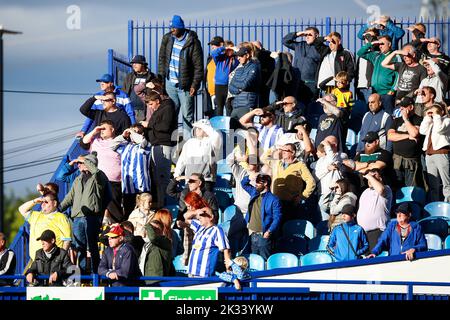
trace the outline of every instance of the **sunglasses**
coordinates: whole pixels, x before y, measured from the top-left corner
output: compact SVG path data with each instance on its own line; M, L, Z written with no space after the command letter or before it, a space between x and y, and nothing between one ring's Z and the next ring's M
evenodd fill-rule
M112 102L115 100L113 99L105 99L102 101L107 102Z
M190 179L189 178L188 183L195 183L199 181L200 180Z

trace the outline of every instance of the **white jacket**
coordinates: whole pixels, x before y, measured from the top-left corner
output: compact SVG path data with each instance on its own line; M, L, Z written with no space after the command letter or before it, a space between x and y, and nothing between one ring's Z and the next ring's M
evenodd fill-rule
M332 150L328 145L325 149L326 155L318 160L315 167L313 174L317 182L319 182L320 190L319 190L321 195L325 195L331 193L330 187L338 180L342 178L342 172L338 169L339 170L328 171L328 166L334 163L339 163L338 167L343 169L342 164L342 160L348 159L348 156L344 153L339 152L335 153Z
M432 119L429 115L424 117L419 129L420 134L424 135L425 138L422 150L426 151L429 142L430 134L432 141L433 149L437 150L450 145L450 119L447 115L442 117L438 115L434 115Z
M175 166L174 177L177 177L182 175L189 176L193 173L201 173L204 175L205 181L215 181L217 169L217 161L221 159L222 139L221 134L213 129L208 119L202 119L193 124L194 129L196 127L200 128L207 133L208 137L200 138L195 137L188 139L183 146L182 151Z

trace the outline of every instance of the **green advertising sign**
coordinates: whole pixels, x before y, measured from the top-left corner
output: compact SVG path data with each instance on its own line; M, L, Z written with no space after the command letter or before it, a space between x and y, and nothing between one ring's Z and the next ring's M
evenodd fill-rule
M140 288L139 295L139 300L218 300L218 292L217 288L198 289L190 288L163 288L159 289L153 288Z
M49 300L104 300L104 287L27 287L26 293L27 295L27 300L42 300L40 301Z

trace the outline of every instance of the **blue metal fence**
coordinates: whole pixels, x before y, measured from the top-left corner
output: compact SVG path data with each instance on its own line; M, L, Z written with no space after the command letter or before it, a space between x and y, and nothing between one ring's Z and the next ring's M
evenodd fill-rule
M297 19L293 21L281 19L254 21L210 21L190 21L186 23L186 28L196 31L203 47L205 63L210 50L207 44L213 36L219 35L226 39L232 40L236 45L241 42L258 40L262 42L265 48L272 51L282 51L287 49L282 45L282 39L287 33L302 30L310 26L316 26L323 36L332 31L338 31L342 36L343 46L354 53L361 47L362 41L357 38L357 33L366 23L364 19L335 18L327 17L319 19ZM158 21L142 22L129 20L128 25L128 62L136 54L144 55L149 63L149 67L153 72L157 72L159 49L162 36L169 31L169 23L165 21ZM438 36L442 41L442 48L446 53L450 52L450 42L448 38L450 22L450 18L445 18L422 21L427 26L427 36ZM416 18L395 19L396 25L404 29L420 20ZM406 35L401 39L401 44L411 41L411 34L406 30Z

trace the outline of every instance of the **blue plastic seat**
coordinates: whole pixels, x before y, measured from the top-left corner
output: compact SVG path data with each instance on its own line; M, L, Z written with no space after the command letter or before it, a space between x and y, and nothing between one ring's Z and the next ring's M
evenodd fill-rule
M283 236L277 239L275 247L276 247L276 252L282 252L289 253L293 254L297 256L302 255L308 252L308 242L307 238L304 238L296 236Z
M448 235L448 223L447 219L439 217L431 217L420 220L419 223L420 225L424 234L433 234L438 236L443 240L444 238L445 240Z
M328 252L324 251L314 251L316 252L311 252L305 255L300 258L300 265L303 266L321 264L327 263L331 263L333 262L333 258L332 257Z
M214 191L224 191L228 193L232 190L231 185L232 174L230 173L218 173L216 179L215 185L214 187Z
M450 219L450 203L446 202L431 202L433 203L428 203L424 208L427 213L431 216L439 216L446 217Z
M441 250L442 248L442 242L441 238L437 235L433 234L425 234L425 237L427 241L428 250Z
M173 264L176 272L179 273L183 274L187 274L188 270L188 267L184 265L183 260L183 255L177 255L173 260Z
M317 236L309 241L309 251L324 250L326 250L327 245L329 241L330 236L328 235L324 235L320 236Z
M265 262L264 258L259 255L255 254L249 254L248 258L249 264L249 270L252 271L261 271L265 270Z
M290 236L305 237L305 236L309 239L311 239L315 237L316 233L316 231L313 225L310 221L306 220L297 219L295 220L290 220L285 222L282 228L282 232L283 236L290 237Z
M226 221L231 221L235 215L236 213L240 213L240 212L236 205L229 205L223 212L223 220Z
M403 202L412 201L416 202L422 205L424 205L426 200L426 195L425 190L419 187L404 187L397 191L396 196L396 203L400 203Z
M216 116L209 119L212 127L216 130L224 130L228 131L230 128L230 117L224 116Z
M450 236L447 236L444 243L444 249L450 249Z
M288 253L277 253L270 256L267 261L267 270L277 269L278 268L282 268L297 267L299 262L298 258L294 254Z
M219 190L215 190L214 192L218 202L219 208L223 211L232 204L231 198L227 192Z
M168 205L164 207L169 210L171 212L173 220L175 220L177 218L179 210L179 206L177 205Z
M318 222L315 227L316 229L316 236L323 235L329 235L330 233L328 227L328 221L326 220Z
M387 251L383 251L376 257L384 257L389 256L389 252Z
M350 148L357 142L356 139L357 136L354 130L350 129L348 129L347 134L346 141L346 145L348 149L352 149Z

